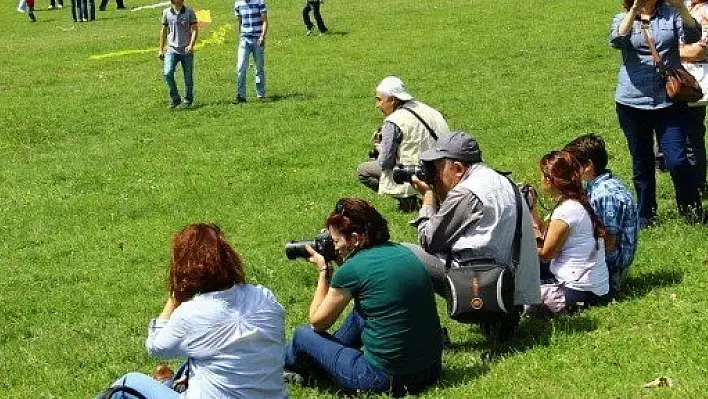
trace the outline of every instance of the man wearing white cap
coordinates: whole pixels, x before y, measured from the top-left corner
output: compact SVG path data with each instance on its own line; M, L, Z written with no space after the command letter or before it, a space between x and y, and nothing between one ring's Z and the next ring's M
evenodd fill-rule
M421 102L414 100L399 77L390 76L383 79L375 90L376 106L386 116L381 131L381 142L376 146L379 154L376 160L360 164L357 170L360 182L380 194L391 195L399 201L399 211L410 212L417 210L420 204L416 190L407 183L397 185L393 180L393 168L397 165L417 166L420 152L430 149L438 136L449 131L447 123L440 112Z

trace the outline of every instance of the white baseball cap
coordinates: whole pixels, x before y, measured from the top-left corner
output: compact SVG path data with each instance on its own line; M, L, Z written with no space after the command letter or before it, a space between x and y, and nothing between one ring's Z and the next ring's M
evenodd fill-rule
M393 76L389 76L384 78L376 88L376 92L389 96L393 96L402 101L408 101L414 98L409 94L404 84L400 78Z

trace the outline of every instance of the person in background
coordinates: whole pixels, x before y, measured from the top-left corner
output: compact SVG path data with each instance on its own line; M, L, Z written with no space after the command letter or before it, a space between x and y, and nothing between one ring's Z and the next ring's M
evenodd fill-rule
M267 8L264 0L236 0L234 7L235 14L238 19L238 24L240 37L237 58L237 83L236 98L233 104L240 104L246 102L246 74L249 64L249 55L253 54L255 66L255 77L256 95L259 100L264 100L266 95L266 82L264 65L266 37L269 25Z
M116 5L118 10L122 10L126 9L125 5L123 0L116 0ZM99 10L102 11L106 11L106 7L108 3L108 0L101 0L101 2L99 6Z
M298 327L286 349L285 368L290 371L284 375L289 380L300 381L315 378L331 378L346 392L367 391L401 396L407 394L414 395L434 383L440 376L442 351L441 330L430 279L423 264L407 246L389 241L388 222L372 205L361 199L345 198L338 201L334 209L327 218L325 224L332 238L339 268L334 271L322 255L307 247L310 254L309 261L317 268L319 275L317 286L309 311L309 325ZM332 334L327 332L352 300L355 306L337 331Z
M664 79L658 74L647 42L642 31L648 30L661 58L667 67L681 67L679 52L679 42L690 44L700 40L701 29L682 0L623 0L625 10L614 17L610 31L609 44L622 52L622 63L618 75L618 82L615 97L618 120L627 140L633 167L633 179L637 197L640 229L652 225L655 221L657 209L654 152L654 134L658 140L673 181L679 214L689 223L699 223L705 220L694 173L687 156L686 103L673 103L666 92Z
M161 365L156 368L155 378L141 373L129 373L117 380L112 386L126 386L134 389L150 399L207 398L287 398L283 376L284 336L284 310L270 291L264 287L247 284L241 259L226 241L220 229L216 225L199 223L187 226L176 235L172 246L169 276L169 298L159 316L149 322L146 346L149 355L161 358L187 358L187 387L182 396L171 387L172 372Z
M63 0L50 0L50 4L49 9L62 9L63 7Z
M173 109L180 105L182 100L178 91L174 77L176 67L179 62L182 66L185 84L184 107L188 108L193 105L194 97L193 79L194 49L198 34L198 25L196 15L192 9L184 5L184 0L171 0L171 6L163 11L159 45L159 58L164 60L164 78L169 90L170 102L170 108Z
M607 303L609 290L609 274L605 259L604 239L606 231L600 219L592 208L582 187L580 163L568 151L553 151L543 157L539 163L542 176L542 187L557 200L557 205L545 221L540 217L536 206L531 207L534 223L542 235L543 241L537 250L541 261L550 263L550 271L557 282L563 284L563 293L566 312L573 313L579 309Z
M706 104L690 104L683 114L687 121L686 126L689 151L693 155L696 171L696 181L699 187L699 191L704 197L708 196L708 188L705 139L706 131L705 125L706 109ZM691 14L702 26L702 33L701 40L693 44L680 43L679 50L682 63L687 70L695 75L694 71L700 71L700 76L708 75L708 0L687 0L686 2Z
M638 241L638 221L636 204L630 192L620 180L615 177L607 167L608 157L604 140L599 136L592 133L578 137L567 144L564 150L570 152L580 164L580 177L586 183L585 188L588 200L595 213L605 228L606 234L604 241L605 245L605 259L610 275L610 296L615 297L620 291L621 285L627 275L630 266L634 258Z
M357 173L360 182L374 191L394 197L398 202L398 210L404 212L416 212L420 206L420 200L415 189L408 183L398 184L393 180L393 170L396 165L418 166L420 153L430 148L439 136L449 131L447 122L439 111L413 98L400 78L394 76L390 76L383 79L375 91L376 107L386 116L380 132L381 141L376 147L378 154L375 160L362 163L358 166Z
M74 22L80 22L95 21L95 0L71 0L72 13L72 17Z
M17 7L18 12L26 12L28 17L29 18L31 22L36 22L36 17L34 13L35 0L20 0Z
M306 35L309 36L311 35L314 26L310 18L310 11L312 11L314 18L321 36L327 34L328 30L324 22L320 12L320 8L324 1L322 0L307 0L302 10L303 21L305 25L306 29Z

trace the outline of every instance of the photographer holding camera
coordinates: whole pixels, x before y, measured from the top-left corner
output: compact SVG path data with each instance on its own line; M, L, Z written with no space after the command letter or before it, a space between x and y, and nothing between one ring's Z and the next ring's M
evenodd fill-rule
M447 123L439 111L415 99L408 92L403 82L398 77L390 76L383 79L376 89L376 107L386 116L380 132L374 136L380 136L380 141L369 155L376 160L360 164L357 171L360 182L380 194L391 195L399 201L398 210L405 212L412 212L418 209L420 202L415 190L408 184L397 183L393 180L392 171L396 165L412 166L418 164L419 154L432 146L437 137L449 130Z
M441 331L430 279L424 265L408 247L390 241L387 221L372 205L361 199L346 198L340 200L325 222L331 241L319 235L314 241L326 254L331 254L341 266L333 273L328 257L315 251L311 245L305 245L309 253L307 260L317 267L319 278L309 312L310 325L298 327L286 348L284 377L289 381L301 382L319 378L331 378L346 392L364 391L383 392L398 396L420 392L439 378L441 370ZM355 307L333 336L326 332L339 317L352 299ZM290 242L286 248L288 256L305 256L292 252L301 244Z
M458 131L442 134L432 148L422 153L420 159L425 171L423 180L417 175L412 178L412 184L423 196L423 203L418 219L412 223L417 227L419 244L427 252L436 256L440 261L426 264L431 274L435 291L446 299L449 295L446 278L446 266L457 267L475 259L490 259L509 266L512 262L512 243L516 228L517 210L514 190L508 179L483 163L481 151L476 140L466 133ZM522 205L521 235L518 267L513 271L514 281L513 303L516 308L502 324L501 334L513 332L518 322L521 305L540 303L539 261L537 254L532 221L528 206Z

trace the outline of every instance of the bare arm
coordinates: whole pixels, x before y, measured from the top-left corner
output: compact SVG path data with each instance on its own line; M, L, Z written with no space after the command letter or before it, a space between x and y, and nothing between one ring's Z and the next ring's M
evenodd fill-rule
M267 33L269 24L268 19L267 13L263 12L262 11L261 16L263 22L262 31L260 37L259 37L257 42L258 46L262 47L264 46Z
M197 21L193 21L195 22L191 24L191 34L190 41L187 47L186 48L186 52L191 54L192 52L193 54L195 44L198 36L198 31L199 29Z
M562 220L558 219L555 219L550 221L547 228L543 245L538 251L539 257L542 261L549 261L555 258L567 239L570 229L568 224Z
M309 316L310 322L314 330L319 331L326 331L334 323L345 308L351 299L349 292L343 289L333 288L329 287L328 280L331 274L331 269L325 261L324 257L316 252L310 246L306 246L311 256L307 260L317 266L319 274L317 286L309 310Z
M167 37L168 29L167 31L167 26L163 25L160 31L159 40L159 50L158 55L161 59L164 55L164 50Z

